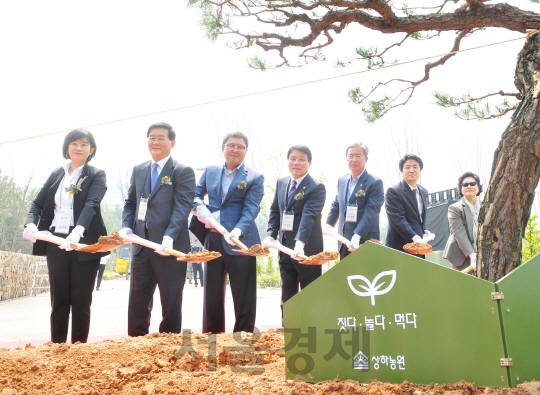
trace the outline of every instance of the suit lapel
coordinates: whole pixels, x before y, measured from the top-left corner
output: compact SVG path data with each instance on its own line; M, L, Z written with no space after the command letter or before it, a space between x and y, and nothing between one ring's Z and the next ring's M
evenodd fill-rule
M365 183L368 178L368 174L366 170L364 172L359 179L356 184L348 201L350 203L354 203L356 198L356 193L361 189L365 189Z
M169 156L169 159L164 166L156 181L156 183L148 198L149 201L154 195L155 195L162 185L162 184L161 180L166 176L170 178L171 178L172 172L174 168L173 162L173 158Z
M347 201L348 196L347 195L347 191L350 178L350 174L342 178L339 183L338 189L338 193L339 203L345 212L346 211Z
M287 205L287 210L289 210L292 205L293 205L295 200L294 196L295 196L300 193L301 193L305 194L309 189L310 184L311 186L311 177L308 173L298 186L297 187L291 200ZM287 198L288 196L288 189L287 191Z
M472 240L473 230L473 226L472 213L470 209L466 203L462 201L462 204L465 217L466 220L467 234L472 245L475 242Z
M402 181L402 188L409 201L417 215L421 223L422 223L422 218L419 212L418 207L418 203L415 194L407 183L403 180Z
M231 196L233 192L237 189L241 181L245 181L247 177L248 172L246 168L244 163L242 163L242 164L235 175L231 183L227 192L227 194L223 200L222 204L224 204Z

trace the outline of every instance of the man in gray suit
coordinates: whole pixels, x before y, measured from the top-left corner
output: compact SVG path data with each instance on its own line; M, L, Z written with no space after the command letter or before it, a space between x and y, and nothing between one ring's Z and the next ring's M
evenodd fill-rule
M128 319L128 336L141 336L148 333L155 289L158 284L162 308L162 320L159 327L159 332L181 333L181 313L182 295L186 273L186 263L177 261L175 257L164 252L164 248L172 248L187 253L190 249L187 220L189 215L195 191L195 177L193 169L173 159L170 154L175 145L176 134L170 125L165 123L155 123L147 130L148 146L152 159L134 167L123 213L123 228L120 232L120 236L133 234L160 244L160 248L155 251L137 244L133 244L132 272L129 296Z
M298 287L304 288L320 276L322 270L320 265L313 266L300 264L298 255L314 255L324 251L321 221L321 213L325 202L326 194L325 185L317 181L307 173L312 162L312 154L308 147L303 145L295 145L289 149L287 154L290 176L283 177L277 181L274 199L271 206L266 242L274 242L279 232L279 242L295 251L291 256L280 252L279 264L282 283L282 293L281 306L299 291Z
M341 260L349 255L353 246L357 247L370 239L380 240L379 221L379 216L384 200L384 193L382 180L368 173L365 167L368 160L369 149L362 143L355 143L348 146L346 150L347 163L351 172L341 177L338 181L338 192L328 215L325 228L332 230L339 218L338 233L351 241L347 246L338 241L340 256Z

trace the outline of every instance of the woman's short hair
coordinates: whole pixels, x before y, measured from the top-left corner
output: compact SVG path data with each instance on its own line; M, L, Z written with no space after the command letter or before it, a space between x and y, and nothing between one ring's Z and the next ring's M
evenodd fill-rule
M296 150L300 151L304 153L308 156L308 162L311 162L312 160L312 154L310 150L307 146L303 145L295 145L291 147L290 147L287 153L287 159L289 159L290 155L292 152L292 151Z
M461 192L463 180L466 178L470 177L474 178L477 183L478 183L479 191L477 194L478 197L483 190L483 189L480 183L480 179L479 176L471 172L466 172L458 178L458 192L461 197L463 197L463 193Z
M78 129L72 131L67 134L64 140L63 147L63 157L66 159L71 159L68 152L69 145L73 142L82 139L86 139L90 145L94 150L88 157L86 161L87 162L94 158L97 151L97 146L95 140L93 136L89 131L82 129Z
M407 154L402 158L400 159L399 164L399 168L400 172L403 172L403 168L406 161L409 160L415 160L419 165L421 170L423 170L423 163L422 159L418 156L413 154Z

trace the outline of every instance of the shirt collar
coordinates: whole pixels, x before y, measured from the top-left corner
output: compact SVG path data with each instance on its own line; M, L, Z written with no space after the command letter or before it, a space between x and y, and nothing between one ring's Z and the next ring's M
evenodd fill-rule
M294 179L291 175L291 183L294 180L296 180L297 185L299 185L304 179L308 174L307 172L305 175L297 179Z
M157 163L159 168L163 169L165 164L166 164L171 156L169 154L168 156L161 160L157 162L155 162L156 161L152 160L152 167L154 163L156 163Z
M244 163L242 162L238 167L232 170L229 170L226 166L226 164L223 165L224 172L227 176L237 172L242 165Z
M364 174L365 170L363 172L358 175L358 176L353 179L350 178L350 182L353 184L355 184L357 181L358 183L358 181L363 174ZM351 175L352 177L352 174Z
M414 187L409 184L405 181L406 183L410 188L410 189L414 191L416 189L420 190L418 189L418 185L417 183L416 187Z
M78 178L80 175L84 166L84 165L80 167L75 169L70 175L69 173L69 169L71 165L71 161L64 165L65 176L69 178Z

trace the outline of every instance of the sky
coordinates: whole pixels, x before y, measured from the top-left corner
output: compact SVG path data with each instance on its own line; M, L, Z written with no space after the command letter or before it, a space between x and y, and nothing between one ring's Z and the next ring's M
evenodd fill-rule
M257 54L272 59L259 49L233 51L220 39L213 44L206 38L197 9L187 9L185 1L54 1L31 1L22 2L0 2L0 48L3 60L0 64L0 170L22 184L32 176L32 185L39 188L53 169L65 163L60 150L66 133L8 144L2 142L177 108L363 70L366 66L359 61L346 68L335 68L335 58L352 59L358 46L385 46L402 39L405 34L387 35L350 25L325 52L328 61L297 68L260 71L249 69L247 59ZM153 122L169 122L177 132L177 143L172 153L173 157L197 169L221 161L220 140L228 131L240 130L251 136L247 164L259 167L268 179L274 179L276 165L281 176L287 174L285 163L270 159L295 144L307 144L313 152L312 175L324 175L327 181L327 207L336 192L337 178L348 171L344 149L350 142L363 141L370 149L367 170L383 179L387 187L400 181L396 161L406 148L404 140L411 139L408 149L421 156L425 164L421 182L430 192L453 188L462 172L470 169L485 179L489 176L493 152L511 117L488 121L462 121L452 115L454 110L435 106L434 91L482 96L497 91L516 92L513 81L516 58L524 39L459 54L432 71L430 80L419 86L408 104L392 111L375 124L366 124L360 107L348 102L347 91L357 85L364 90L380 81L394 78L417 79L422 78L425 61L258 95L88 128L94 135L98 146L93 165L106 170L109 188L104 203L122 204L116 181L127 178L133 165L150 159L146 142L146 130ZM446 53L452 47L455 33L447 32L432 40L411 42L393 51L390 59L405 61ZM462 49L525 36L502 29L489 28L464 40ZM540 5L527 5L529 9L540 12Z

